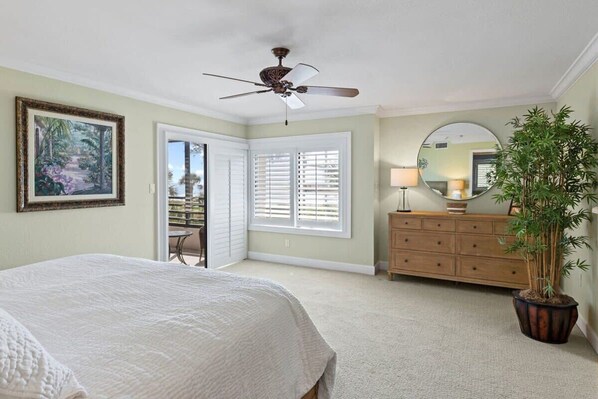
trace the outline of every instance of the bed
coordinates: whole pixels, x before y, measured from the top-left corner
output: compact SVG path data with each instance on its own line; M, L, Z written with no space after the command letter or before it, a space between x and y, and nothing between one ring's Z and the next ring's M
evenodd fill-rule
M298 300L280 285L266 280L243 277L223 272L111 255L81 255L33 264L0 272L0 306L29 330L53 358L70 369L91 398L260 398L329 399L334 385L336 355L320 335Z

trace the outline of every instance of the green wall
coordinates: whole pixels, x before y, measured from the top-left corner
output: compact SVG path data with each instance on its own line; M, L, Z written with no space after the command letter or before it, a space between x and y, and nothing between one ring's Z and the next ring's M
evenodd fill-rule
M378 119L373 115L363 115L360 116L291 122L286 127L281 123L251 126L247 130L247 137L251 139L257 138L306 135L311 134L341 132L348 131L352 132L352 235L351 239L250 231L249 236L249 251L289 256L365 265L375 264L374 251L374 218L377 199L375 189L377 169L375 167L375 141ZM285 238L291 241L288 249L284 245Z
M160 122L241 137L245 136L245 126L151 104L112 94L13 70L0 68L0 181L2 185L0 192L0 269L6 268L79 253L100 252L150 258L156 258L156 196L149 193L149 185L156 182L156 142L155 123ZM126 171L126 206L114 207L23 213L16 213L15 95L124 115L126 124Z
M573 255L587 260L591 265L591 269L585 272L575 270L570 277L563 280L563 290L569 295L573 296L579 304L579 315L593 330L594 334L598 334L598 257L595 251L598 249L597 216L593 215L592 223L586 223L578 229L577 233L590 236L593 250L583 249ZM579 80L558 99L557 108L567 105L574 109L573 118L588 124L593 128L593 135L598 140L598 63L595 63Z

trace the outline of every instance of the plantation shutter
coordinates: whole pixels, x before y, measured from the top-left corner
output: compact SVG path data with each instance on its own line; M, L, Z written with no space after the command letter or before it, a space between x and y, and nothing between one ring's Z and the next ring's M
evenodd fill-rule
M213 147L209 147L209 167L208 190L212 207L208 219L209 226L208 231L208 254L209 260L207 265L211 268L215 268L242 260L247 257L246 195L246 150Z
M303 151L297 152L297 226L313 227L317 226L334 228L338 228L340 224L340 153L338 149Z
M230 182L230 255L229 263L235 262L247 258L247 201L246 203L247 194L246 151L239 151L239 153L230 156L229 160Z
M292 161L293 155L288 152L282 152L280 153L254 153L252 158L253 166L253 183L253 213L252 218L257 221L266 222L269 224L288 225L292 223Z

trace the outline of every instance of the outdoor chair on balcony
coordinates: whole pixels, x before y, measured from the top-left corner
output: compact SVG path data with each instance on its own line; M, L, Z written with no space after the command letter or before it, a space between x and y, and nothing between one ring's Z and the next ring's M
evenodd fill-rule
M206 228L204 224L199 230L199 261L201 262L203 256L204 261L206 258Z

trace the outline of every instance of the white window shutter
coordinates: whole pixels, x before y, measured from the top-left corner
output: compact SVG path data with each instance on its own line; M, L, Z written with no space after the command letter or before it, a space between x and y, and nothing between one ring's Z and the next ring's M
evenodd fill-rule
M247 216L246 211L247 207L246 166L246 152L241 150L241 154L231 155L229 160L230 180L230 256L229 263L235 262L247 258Z
M215 268L242 260L247 257L246 194L246 151L229 149L221 150L209 146L208 193L212 211L208 216L208 238L209 242L208 249L208 267Z
M292 154L287 152L279 153L254 153L252 156L252 200L252 221L265 222L270 224L287 225L291 223L293 211L292 200Z
M349 238L351 237L351 132L346 132L269 138L250 140L251 157L250 168L251 181L250 186L251 208L249 222L249 230Z
M340 154L338 149L328 150L301 151L297 153L297 226L320 226L333 228L339 225L340 221Z

